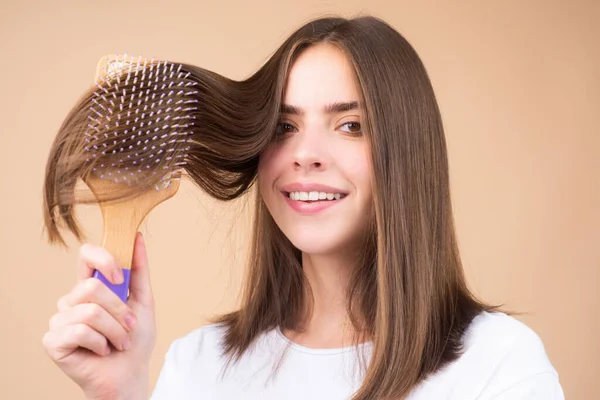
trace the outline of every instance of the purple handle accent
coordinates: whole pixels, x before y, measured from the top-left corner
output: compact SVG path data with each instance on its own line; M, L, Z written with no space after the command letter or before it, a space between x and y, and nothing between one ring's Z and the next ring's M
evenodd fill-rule
M130 269L122 269L124 277L124 282L121 284L114 284L107 280L105 276L99 271L95 270L93 277L100 280L107 286L125 303L127 302L128 293L130 280Z

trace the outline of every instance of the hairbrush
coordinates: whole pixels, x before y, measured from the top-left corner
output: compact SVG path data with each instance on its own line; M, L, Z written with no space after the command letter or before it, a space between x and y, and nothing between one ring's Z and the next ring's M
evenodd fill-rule
M86 158L81 177L93 194L101 208L104 229L101 245L109 251L123 269L124 280L123 284L112 284L98 270L92 275L105 283L122 301L127 302L131 265L136 232L148 213L158 205L176 194L190 144L194 117L193 112L197 110L197 91L193 89L197 83L189 78L190 73L182 71L182 67L169 62L130 56L104 56L98 63L95 82L96 87L87 110L83 110L79 123L81 143L73 144L82 148Z

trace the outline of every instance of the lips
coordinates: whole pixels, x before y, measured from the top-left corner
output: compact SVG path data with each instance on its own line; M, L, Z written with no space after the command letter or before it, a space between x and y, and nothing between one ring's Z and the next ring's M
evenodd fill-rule
M322 192L312 191L310 192L292 192L288 193L288 197L293 200L302 201L320 201L329 200L327 201L338 200L346 196L345 194L328 192L330 193Z
M322 184L310 183L292 183L281 187L281 192L287 204L296 212L303 215L313 215L321 212L343 202L349 193L341 188Z
M288 194L292 192L312 192L337 193L347 195L348 191L336 187L323 184L311 183L298 183L293 183L282 186L280 190L284 193Z

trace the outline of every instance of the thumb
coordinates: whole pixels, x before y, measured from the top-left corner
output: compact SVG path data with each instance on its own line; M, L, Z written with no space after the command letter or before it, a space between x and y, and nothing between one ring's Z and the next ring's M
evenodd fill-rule
M144 305L150 305L153 300L147 254L144 240L142 235L139 231L136 236L135 241L132 262L130 285L130 298Z

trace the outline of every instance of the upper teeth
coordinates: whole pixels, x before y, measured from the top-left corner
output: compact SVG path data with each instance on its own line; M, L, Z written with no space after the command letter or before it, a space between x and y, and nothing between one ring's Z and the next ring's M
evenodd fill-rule
M293 200L307 201L326 200L340 199L343 195L340 193L330 193L313 191L311 192L289 192L289 198Z

